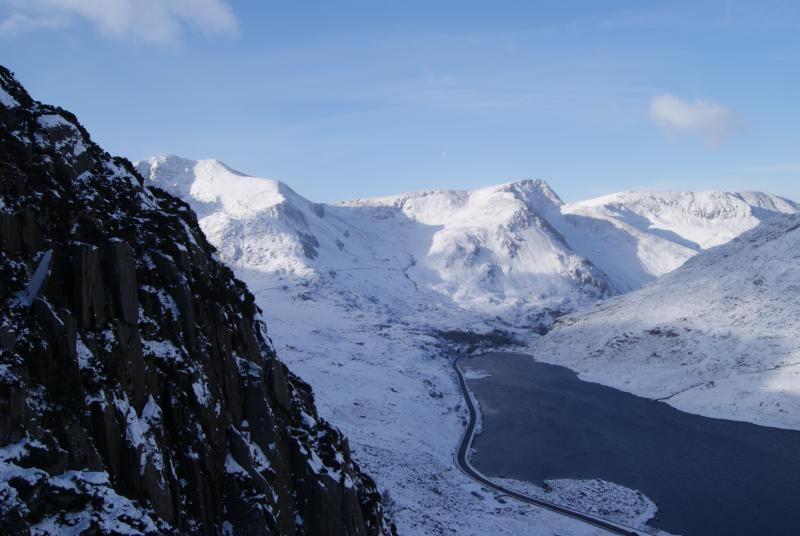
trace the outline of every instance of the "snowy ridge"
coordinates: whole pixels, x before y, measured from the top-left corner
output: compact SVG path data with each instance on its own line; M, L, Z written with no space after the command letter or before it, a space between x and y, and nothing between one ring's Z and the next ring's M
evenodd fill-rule
M573 306L586 300L612 293L604 275L584 259L572 252L548 220L560 211L561 201L544 181L520 181L471 191L429 191L382 198L344 202L338 206L359 208L385 236L396 235L395 241L413 260L406 273L418 286L448 297L457 305L468 310L500 315L512 322L530 317L530 311L537 308Z
M563 209L570 230L564 230L571 236L571 244L606 273L619 291L633 290L678 267L699 251L721 244L775 216L798 211L800 205L783 198L759 192L732 193L715 191L701 192L621 192L586 201L566 205Z
M565 365L579 372L583 378L613 386L647 397L662 399L679 409L708 416L740 420L800 430L800 352L796 340L800 325L797 295L800 285L800 215L789 215L773 219L725 244L694 257L680 268L638 291L606 301L593 311L564 318L532 349L540 359Z
M188 201L198 212L201 227L229 266L238 268L251 286L303 285L348 306L390 308L399 313L435 308L446 311L454 306L469 312L498 315L520 325L530 325L542 309L567 310L614 292L605 275L572 251L550 221L563 204L544 181L524 181L471 191L432 191L330 204L312 203L277 181L243 176L214 160L191 161L168 155L139 162L136 167L146 178Z
M501 317L515 325L530 325L542 310L569 310L600 297L636 289L679 266L699 251L724 243L776 215L798 211L799 206L790 200L758 192L625 192L565 205L545 181L526 180L469 191L427 191L327 204L309 202L282 182L246 176L215 160L193 161L174 156L160 156L136 163L140 172L154 183L189 202L199 215L201 227L229 265L265 275L271 284L291 284L321 285L373 303L377 299L389 307L417 309L420 294L426 295L423 302ZM358 277L338 275L359 270Z
M139 171L156 185L186 200L191 200L206 235L215 237L221 256L231 265L257 266L266 271L308 273L307 259L315 257L314 244L303 240L307 226L307 214L313 211L313 206L284 184L277 181L248 177L215 160L193 161L173 156L152 158L147 164L139 163Z

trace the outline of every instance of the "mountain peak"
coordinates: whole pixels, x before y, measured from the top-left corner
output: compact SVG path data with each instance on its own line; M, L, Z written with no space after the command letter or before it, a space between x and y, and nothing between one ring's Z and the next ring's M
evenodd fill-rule
M193 160L174 155L160 155L136 162L135 166L146 180L184 199L192 198L207 206L209 211L220 204L224 206L226 211L238 217L250 216L288 200L301 203L309 203L287 185L275 180L250 176L236 170L216 159ZM205 212L202 205L197 205L198 210L201 215Z
M755 213L760 211L761 215L767 212L788 214L800 211L800 204L783 197L759 191L743 191L735 193L737 196L752 207Z
M555 207L561 207L564 203L546 180L542 179L522 179L500 185L496 188L518 193L526 203L535 207L540 208L546 207L551 205Z
M144 177L149 178L155 182L166 177L173 178L182 176L187 178L192 176L195 168L199 167L216 172L222 171L244 177L249 175L236 170L219 160L215 159L205 159L195 160L172 154L164 154L146 158L140 161L133 163Z
M0 65L0 103L7 108L12 108L21 105L27 106L32 104L32 99L22 85L14 78L13 74L6 68Z

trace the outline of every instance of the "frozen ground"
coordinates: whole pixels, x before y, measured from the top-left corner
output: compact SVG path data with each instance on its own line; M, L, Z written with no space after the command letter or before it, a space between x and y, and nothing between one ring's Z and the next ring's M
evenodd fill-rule
M531 483L507 478L495 478L493 482L524 494L584 512L612 521L625 524L652 534L665 536L669 533L650 527L646 524L657 512L657 506L642 493L612 483L597 479L581 480L558 479L545 481L545 486L541 487Z

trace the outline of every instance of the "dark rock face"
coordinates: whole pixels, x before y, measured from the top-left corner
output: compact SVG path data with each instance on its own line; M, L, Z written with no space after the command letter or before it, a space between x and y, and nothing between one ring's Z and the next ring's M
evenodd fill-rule
M103 153L69 112L33 101L7 70L0 68L0 528L7 533L162 534L287 534L370 535L392 533L373 481L359 471L341 434L316 416L312 391L277 359L252 295L216 257L187 205L164 192L146 188L128 161Z

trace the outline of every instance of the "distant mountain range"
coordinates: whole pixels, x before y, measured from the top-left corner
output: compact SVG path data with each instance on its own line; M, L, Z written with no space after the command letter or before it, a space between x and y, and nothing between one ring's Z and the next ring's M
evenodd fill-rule
M310 202L281 182L244 175L215 160L193 161L174 156L158 156L135 164L145 178L187 201L197 211L201 227L226 263L241 270L245 280L268 279L272 285L287 280L334 289L358 306L378 303L400 311L409 308L453 307L499 317L513 325L524 326L548 321L543 311L561 313L609 296L633 290L676 268L698 252L726 242L763 221L800 209L799 205L787 199L758 192L625 192L565 205L546 182L527 180L469 191L424 191L379 198L325 204Z

